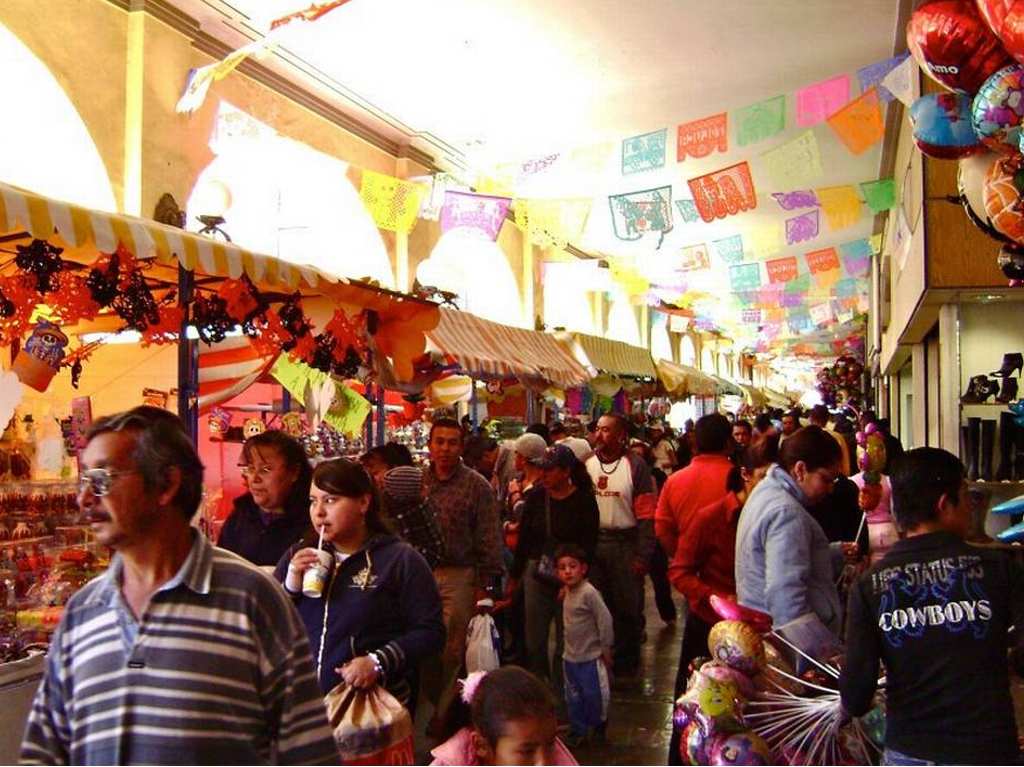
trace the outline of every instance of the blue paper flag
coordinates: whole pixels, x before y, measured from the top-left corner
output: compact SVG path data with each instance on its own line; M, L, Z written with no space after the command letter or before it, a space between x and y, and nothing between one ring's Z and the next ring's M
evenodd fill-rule
M895 96L880 83L889 72L904 61L909 54L902 54L864 67L858 70L857 74L862 94L874 86L877 86L879 97L884 104L894 100Z

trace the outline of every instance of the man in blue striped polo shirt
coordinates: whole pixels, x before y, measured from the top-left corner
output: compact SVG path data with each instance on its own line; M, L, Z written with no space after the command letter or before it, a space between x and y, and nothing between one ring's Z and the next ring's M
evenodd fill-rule
M49 650L45 672L31 711L20 756L24 763L61 764L329 764L339 760L313 670L306 632L290 601L275 582L236 555L213 546L189 524L201 499L203 467L177 416L158 408L142 407L100 420L92 428L80 460L79 504L97 541L116 550L108 572L83 587L68 603Z

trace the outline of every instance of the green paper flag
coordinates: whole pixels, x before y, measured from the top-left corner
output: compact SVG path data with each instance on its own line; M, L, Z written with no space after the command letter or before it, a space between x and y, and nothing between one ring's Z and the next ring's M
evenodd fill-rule
M738 109L734 113L734 120L737 127L737 137L736 141L739 146L746 146L769 138L783 131L785 127L785 116L786 98L784 94L770 99Z
M312 368L301 362L294 362L289 359L287 354L281 354L270 371L272 376L294 396L307 403L314 397L313 393L324 389L327 384L332 384L334 388L331 400L323 415L323 420L338 431L349 436L358 435L366 418L371 410L371 405L367 400L321 371Z
M874 213L878 213L882 211L891 209L895 204L895 187L894 180L890 178L871 182L862 183L861 188L865 198L865 202Z

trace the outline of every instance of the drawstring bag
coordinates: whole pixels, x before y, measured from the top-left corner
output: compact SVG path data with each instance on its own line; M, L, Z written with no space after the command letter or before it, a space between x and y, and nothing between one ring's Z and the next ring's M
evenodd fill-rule
M329 691L325 698L328 718L343 763L347 765L411 765L415 763L413 741L414 730L410 714L400 702L382 687L376 686L366 690L359 690L342 682Z
M492 616L488 614L479 614L470 620L467 630L467 645L465 661L467 673L472 673L478 671L490 671L499 668L500 664L499 652L501 645L500 636Z

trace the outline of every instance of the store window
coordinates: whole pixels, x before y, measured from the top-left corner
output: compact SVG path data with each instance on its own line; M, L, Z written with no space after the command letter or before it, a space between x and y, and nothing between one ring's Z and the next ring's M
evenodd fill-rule
M422 285L430 285L456 294L456 304L463 310L494 322L517 327L532 327L532 322L524 322L518 285L507 258L498 244L467 229L454 229L441 236L428 258L417 267L417 278Z
M188 228L196 230L198 215L221 215L227 220L223 227L238 244L292 263L311 265L337 276L374 279L386 287L394 287L394 277L388 253L376 224L363 205L357 190L347 177L348 163L277 134L274 129L226 102L221 102L209 144L216 157L200 174L187 204Z
M117 206L105 165L87 127L57 80L31 50L4 26L0 24L0 70L3 74L8 117L0 122L0 178L4 182L44 195L85 207L116 212Z

